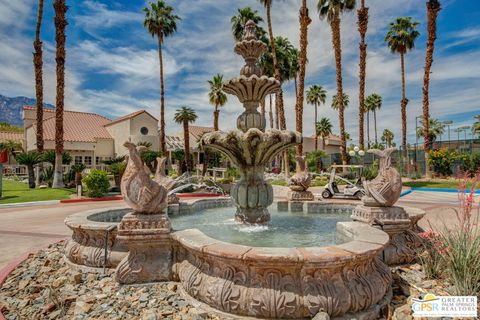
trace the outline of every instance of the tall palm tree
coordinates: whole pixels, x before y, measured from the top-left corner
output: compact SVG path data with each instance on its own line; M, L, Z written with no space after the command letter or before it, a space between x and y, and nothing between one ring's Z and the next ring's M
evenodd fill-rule
M365 106L369 112L373 112L374 116L374 127L375 141L375 145L379 144L378 143L377 128L377 121L376 114L377 110L381 109L382 103L382 97L376 93L372 93L367 97L365 102Z
M243 36L245 24L250 20L254 21L257 25L264 20L262 17L258 15L258 11L253 9L249 7L244 7L246 8L241 8L237 9L238 14L231 18L231 28L233 36L236 41L241 41ZM257 36L260 40L264 36L266 32L261 27L257 27Z
M428 0L426 3L427 10L428 30L425 62L424 75L423 98L423 119L425 124L424 129L424 149L425 153L426 161L428 160L428 155L430 143L428 140L429 136L428 132L429 132L428 124L429 114L429 92L430 74L433 61L434 46L436 38L436 31L437 27L436 23L437 17L441 9L440 1L436 0ZM426 176L430 178L430 170L429 166L426 166Z
M428 118L428 134L427 141L429 142L428 149L429 151L437 138L443 134L445 130L445 126L442 122L437 119L432 118ZM422 118L422 120L420 120L420 125L417 129L416 133L417 137L422 137L424 134L425 126L426 128L425 123Z
M474 117L476 120L473 125L472 128L473 132L476 134L480 134L480 115L476 115L478 116L474 116Z
M217 131L219 130L218 122L219 118L219 112L220 112L219 108L225 105L227 101L227 95L222 91L223 85L223 75L219 74L214 76L212 80L207 80L210 85L209 98L210 103L215 106L214 113L214 130Z
M339 100L337 95L335 95L332 97L332 101L331 106L333 110L339 111L340 107L339 107L340 105ZM343 108L347 108L349 104L349 96L345 93L344 93L340 96L342 96L343 106Z
M390 130L388 129L384 129L381 139L383 143L384 142L387 148L389 148L393 146L394 133Z
M300 47L299 76L298 88L295 82L296 96L296 130L301 133L303 133L303 111L305 79L307 59L308 33L308 26L312 21L309 16L308 8L306 0L302 0L302 5L299 11L300 35ZM297 147L297 154L302 156L303 150L303 144L299 144Z
M157 0L156 3L149 2L150 7L144 8L145 17L144 20L144 26L153 37L157 37L158 43L158 49L160 69L160 89L161 93L160 112L160 150L165 153L166 152L165 131L165 102L164 100L165 90L163 68L163 64L162 45L165 38L174 34L177 29L177 22L181 18L173 13L173 7L169 6L162 0Z
M318 110L318 106L321 104L325 104L326 100L326 91L322 86L318 85L313 85L307 90L306 95L306 97L307 103L313 105L315 110L314 124L315 140L315 151L318 150L318 136L316 133L317 118Z
M370 149L371 145L370 134L370 112L374 111L372 110L371 109L372 105L367 103L368 102L364 101L364 112L367 114L366 121L367 126L366 131L367 137L366 141L367 149Z
M342 162L345 166L347 162L346 144L345 131L344 108L344 103L342 94L343 90L342 72L341 53L341 46L340 25L341 19L340 17L343 12L354 10L356 2L355 0L319 0L317 6L320 18L322 19L326 18L331 27L332 35L332 42L335 56L336 66L336 79L337 85L338 105L340 129L340 135L342 143Z
M274 76L276 80L281 81L280 70L279 64L277 59L275 38L273 32L271 18L271 8L272 0L259 0L260 3L264 5L266 9L267 21L268 32L270 40L270 44L271 53L273 64L274 72ZM279 126L282 130L286 129L286 124L284 111L283 100L283 91L281 87L278 93L276 93L276 97L275 102L279 118ZM288 156L287 150L286 155Z
M289 79L294 79L294 83L295 95L296 99L298 96L298 78L300 70L300 51L296 48L292 47L287 53L289 61L289 70L290 74Z
M188 173L191 173L190 154L189 123L195 122L198 117L194 110L185 106L180 107L182 108L177 109L174 118L175 122L183 125L184 142L185 162L186 168Z
M64 0L55 0L54 2L56 38L56 76L57 80L56 89L56 106L55 113L56 119L55 142L55 151L56 155L55 159L54 176L52 186L52 188L60 188L64 186L63 179L62 160L62 156L64 149L64 143L63 139L64 133L63 123L65 79L65 60L66 54L65 45L66 39L65 30L68 23L65 16L68 9Z
M419 32L416 29L418 25L418 22L414 22L411 17L399 17L394 22L390 23L389 30L386 35L385 39L392 53L396 53L400 54L401 64L402 90L401 108L402 122L402 151L403 163L406 163L407 149L406 141L407 123L407 118L406 109L408 102L405 93L405 68L404 55L410 50L414 48L415 39L419 36Z
M43 67L43 60L42 43L40 39L40 31L42 22L43 14L43 6L44 2L43 0L39 0L39 4L38 11L36 27L35 38L33 46L34 46L33 61L35 73L36 106L36 143L38 152L43 152L44 148L43 133Z
M360 35L361 40L359 46L359 102L359 145L360 149L364 150L364 124L365 102L365 90L366 68L367 46L365 39L368 26L368 17L369 19L368 11L368 7L365 7L365 0L361 0L361 7L357 10L358 20L357 24Z
M325 150L326 147L325 142L325 138L332 134L333 125L331 123L330 119L326 118L327 117L322 117L316 124L316 135L317 135L321 136L322 140L322 150Z

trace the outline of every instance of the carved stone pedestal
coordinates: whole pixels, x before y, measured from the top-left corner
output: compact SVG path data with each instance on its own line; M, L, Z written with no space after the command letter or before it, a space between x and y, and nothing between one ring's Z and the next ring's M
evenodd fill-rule
M294 191L292 190L288 192L288 200L291 201L312 201L314 200L314 196L313 193L307 190L308 191Z
M123 243L128 247L129 253L119 264L116 269L115 274L116 281L122 284L132 284L145 283L159 281L168 281L172 279L173 250L171 242L170 233L171 229L170 222L166 214L145 214L133 212L124 216L118 228L118 232L117 239Z
M363 222L376 227L387 233L390 238L390 242L381 254L382 260L389 265L394 265L410 263L415 259L415 248L419 246L421 240L413 229L412 221L406 210L402 207L395 206L391 207L373 207L360 205L354 208L351 218L356 221Z

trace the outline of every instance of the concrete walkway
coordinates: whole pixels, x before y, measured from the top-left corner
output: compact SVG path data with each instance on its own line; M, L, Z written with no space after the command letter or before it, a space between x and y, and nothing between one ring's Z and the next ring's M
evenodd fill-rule
M91 209L112 207L126 205L123 201L109 201L107 202L91 202L68 204L62 204L38 206L0 209L0 269L7 265L8 262L25 253L35 248L44 246L52 242L66 238L71 237L71 232L63 223L65 217L77 212Z

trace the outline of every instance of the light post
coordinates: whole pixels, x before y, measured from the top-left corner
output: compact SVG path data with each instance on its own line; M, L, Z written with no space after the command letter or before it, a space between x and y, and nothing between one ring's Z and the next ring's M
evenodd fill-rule
M470 126L469 126L465 125L467 126L462 126L458 128L457 129L458 135L458 139L459 141L459 136L462 131L464 132L464 152L466 149L466 142L467 134L467 130L470 129Z
M441 122L448 127L448 148L450 151L450 143L451 137L450 132L450 128L453 123L454 122L450 120L446 120L448 121Z

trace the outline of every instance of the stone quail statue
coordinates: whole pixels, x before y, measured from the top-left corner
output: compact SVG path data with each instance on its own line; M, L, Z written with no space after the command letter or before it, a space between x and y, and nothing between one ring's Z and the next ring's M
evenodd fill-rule
M130 142L125 142L124 145L129 151L128 163L124 174L122 178L121 185L122 194L126 203L137 212L144 213L149 213L153 214L160 213L167 207L167 192L166 188L157 182L151 179L149 174L145 169L145 165L141 159L139 151L136 146L136 145Z

